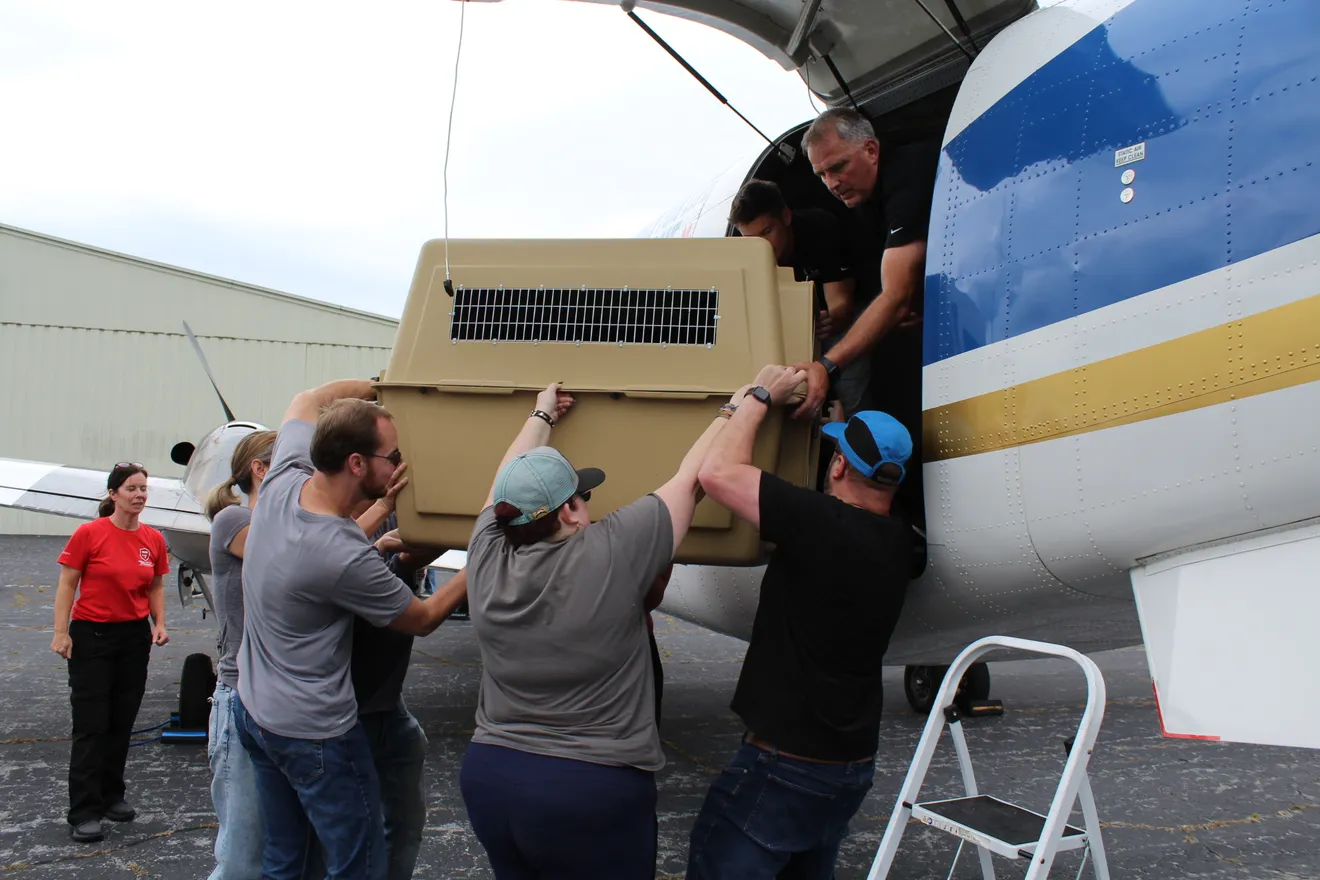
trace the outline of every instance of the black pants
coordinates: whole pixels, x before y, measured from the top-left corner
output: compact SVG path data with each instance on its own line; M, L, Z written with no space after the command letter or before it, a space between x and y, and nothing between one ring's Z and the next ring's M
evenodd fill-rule
M460 770L460 788L473 831L486 852L497 880L650 880L656 876L657 794L654 773L626 766L613 766L530 753L484 743L469 743Z
M107 623L74 620L69 624L73 650L68 665L72 712L72 742L69 771L70 806L67 817L71 825L101 819L106 809L125 798L124 772L131 732L144 694L152 632L147 618L138 621Z

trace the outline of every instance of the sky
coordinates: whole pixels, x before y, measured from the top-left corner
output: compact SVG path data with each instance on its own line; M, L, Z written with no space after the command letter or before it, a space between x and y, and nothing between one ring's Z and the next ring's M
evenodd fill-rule
M460 15L467 5L448 171L449 234L455 238L630 237L736 162L748 166L765 142L701 86L614 5L561 0L506 0L461 4L455 0L381 0L375 3L234 0L217 5L141 0L0 0L0 94L5 134L0 140L0 223L397 318L423 241L444 236L442 175ZM818 112L801 78L732 37L700 24L645 11L640 15L763 131L774 137Z

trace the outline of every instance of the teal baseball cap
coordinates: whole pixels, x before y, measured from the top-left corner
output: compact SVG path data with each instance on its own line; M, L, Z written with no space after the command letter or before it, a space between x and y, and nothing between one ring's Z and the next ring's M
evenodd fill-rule
M900 484L906 474L906 466L914 448L909 431L895 418L883 412L872 410L856 412L847 422L829 422L822 429L822 433L835 441L841 454L863 477L887 484ZM876 474L885 463L895 465L900 470L897 479L887 479Z
M605 476L604 472L595 468L575 469L560 452L549 446L541 446L517 456L505 465L497 475L494 487L494 502L511 504L521 512L519 516L509 521L509 525L522 525L538 520L556 510L575 495L590 491L603 483Z

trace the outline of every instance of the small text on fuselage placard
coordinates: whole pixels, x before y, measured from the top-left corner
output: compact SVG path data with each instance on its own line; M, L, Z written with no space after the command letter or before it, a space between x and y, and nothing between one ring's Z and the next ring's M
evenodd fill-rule
M1137 144L1119 149L1115 151L1115 168L1145 159L1146 149L1146 143L1142 142Z

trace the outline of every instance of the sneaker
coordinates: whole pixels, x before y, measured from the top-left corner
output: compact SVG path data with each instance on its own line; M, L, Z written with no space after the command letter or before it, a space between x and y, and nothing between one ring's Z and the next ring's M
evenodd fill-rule
M71 835L74 840L80 842L92 842L102 840L104 835L100 820L90 820L81 823L73 827L71 831Z
M136 812L134 808L124 801L120 801L107 808L104 812L104 817L116 822L125 822L135 819Z

